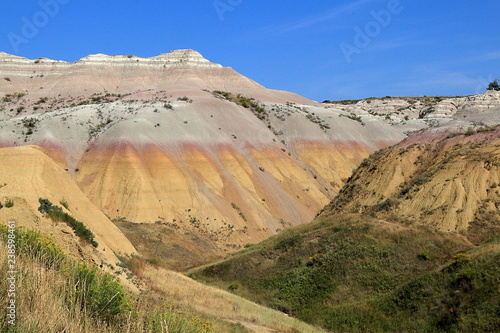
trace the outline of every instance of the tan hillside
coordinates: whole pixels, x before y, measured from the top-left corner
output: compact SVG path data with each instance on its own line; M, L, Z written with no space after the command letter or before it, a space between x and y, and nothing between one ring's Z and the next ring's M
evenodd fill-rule
M195 233L225 251L262 240L288 227L310 221L318 211L336 195L355 167L372 152L402 140L406 136L378 118L362 122L341 110L314 102L291 93L269 90L229 68L210 62L193 50L179 50L153 58L95 55L70 63L41 59L33 60L0 54L0 69L9 80L0 80L0 108L4 110L0 124L0 146L8 147L32 144L43 147L56 162L69 173L92 203L115 221L165 224L178 234Z
M423 224L442 231L465 233L472 241L481 241L500 231L500 129L496 126L484 126L464 131L445 132L441 130L426 132L410 138L395 146L379 151L363 162L337 197L322 211L322 215L330 215L341 211L348 212L363 212L390 218L392 216L409 224Z
M194 50L176 50L171 52L148 58L121 55L111 56L101 54L89 55L73 63L42 58L32 60L0 52L0 66L3 77L9 79L0 81L1 92L13 94L22 92L27 94L20 105L25 106L27 112L38 112L50 105L61 107L78 101L81 96L87 97L96 93L123 94L161 90L169 91L187 89L187 90L200 89L233 91L271 101L283 103L287 101L300 103L311 102L295 94L281 91L269 90L230 68L211 62ZM33 103L44 97L50 98L45 105Z
M95 261L98 264L106 263L115 265L118 260L114 254L126 255L136 253L135 248L113 223L97 208L88 200L65 170L56 165L43 149L35 146L27 146L14 148L0 148L0 202L4 205L0 210L0 219L5 223L12 220L16 221L18 227L24 227L40 231L54 239L63 249L69 255ZM68 209L63 208L63 210L81 222L94 233L95 239L99 244L97 248L79 239L68 225L63 222L55 222L38 211L40 197L50 200L54 204L62 207L61 201L67 203ZM10 200L14 203L12 207L7 207L6 202Z

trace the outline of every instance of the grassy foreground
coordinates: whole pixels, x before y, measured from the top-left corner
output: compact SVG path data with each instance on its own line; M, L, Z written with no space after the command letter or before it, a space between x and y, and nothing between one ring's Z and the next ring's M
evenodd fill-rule
M16 315L15 326L9 324L7 305L10 299L7 292L10 286L8 252L8 230L4 225L0 225L0 307L0 332L154 332L199 333L222 332L234 333L245 332L320 332L322 331L276 311L259 306L229 293L205 286L176 273L146 265L135 268L146 288L140 295L132 294L113 277L96 267L69 259L53 241L40 233L29 230L16 230L16 281L15 285Z

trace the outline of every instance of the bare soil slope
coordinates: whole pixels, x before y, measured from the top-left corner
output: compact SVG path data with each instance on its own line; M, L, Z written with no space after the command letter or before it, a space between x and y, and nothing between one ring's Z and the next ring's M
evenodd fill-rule
M409 224L426 225L441 231L465 233L474 241L482 241L500 230L500 191L498 185L500 181L500 129L496 126L480 126L475 129L471 128L465 131L454 131L446 132L441 129L426 132L408 139L393 147L379 151L364 161L338 196L323 211L322 215L331 215L342 211L347 212L369 213L378 216L405 220Z
M14 148L0 148L0 202L4 205L0 210L0 221L16 221L18 229L22 227L38 230L54 239L69 255L87 260L91 260L99 264L115 264L119 261L114 254L119 254L124 256L136 253L135 248L114 224L97 208L92 204L66 172L58 166L54 162L41 148L34 146L27 146ZM69 226L63 222L55 222L39 211L39 198L49 199L52 203L62 207L61 200L69 207L63 210L84 224L95 236L95 240L100 244L95 248L87 242L80 240ZM6 204L9 200L14 204L11 208Z

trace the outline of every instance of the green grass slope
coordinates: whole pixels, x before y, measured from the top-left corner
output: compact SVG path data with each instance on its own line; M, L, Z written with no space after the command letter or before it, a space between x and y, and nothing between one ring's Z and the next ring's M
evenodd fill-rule
M458 234L448 234L432 231L423 227L407 228L401 225L358 215L346 215L324 218L307 225L296 227L236 254L222 262L192 271L190 276L206 283L226 289L257 302L285 312L307 322L338 332L434 332L445 331L474 332L493 331L499 324L499 285L500 278L498 237L479 247L474 247Z

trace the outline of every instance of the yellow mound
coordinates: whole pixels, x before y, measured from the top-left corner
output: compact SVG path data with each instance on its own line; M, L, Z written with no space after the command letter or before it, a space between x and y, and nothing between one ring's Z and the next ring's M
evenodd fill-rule
M470 232L476 224L496 226L500 207L500 132L497 130L492 132L480 133L473 135L453 135L430 141L422 140L413 140L419 143L401 144L379 152L365 160L339 195L328 207L324 209L324 214L341 211L350 212L368 212L405 221L409 223L423 224L445 232Z
M18 227L25 227L38 230L52 237L69 255L82 257L100 263L116 263L117 259L114 253L131 254L136 252L135 248L113 223L98 209L94 206L82 192L69 175L52 160L42 148L35 146L26 146L22 147L0 149L0 201L4 206L0 211L0 220L4 223L12 220L16 221ZM79 239L68 225L62 222L56 223L46 217L38 211L39 203L38 198L46 198L56 205L62 206L61 201L67 203L68 208L63 210L81 222L95 234L95 240L100 244L96 249ZM10 208L5 205L7 201L12 201L14 205Z

